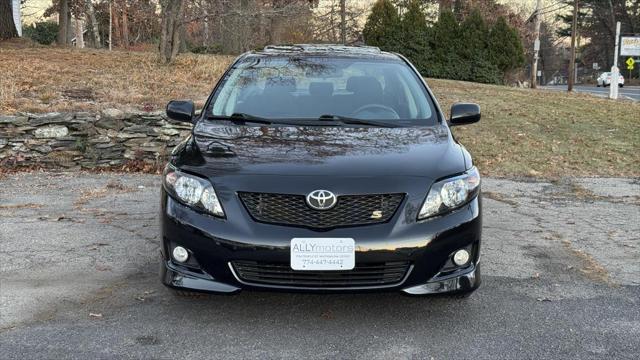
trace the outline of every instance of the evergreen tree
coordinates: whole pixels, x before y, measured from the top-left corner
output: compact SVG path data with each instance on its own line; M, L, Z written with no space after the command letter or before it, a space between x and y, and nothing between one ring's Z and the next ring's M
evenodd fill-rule
M477 9L473 9L469 15L464 20L461 25L460 39L463 45L459 49L460 56L463 61L461 65L461 79L464 80L488 83L497 83L501 82L502 75L496 64L492 63L489 57L488 43L489 37L489 29L481 14Z
M401 51L403 55L407 56L418 69L422 69L425 63L427 63L430 52L427 41L428 33L429 29L426 21L426 17L422 9L420 0L409 0L407 7L401 22Z
M399 44L400 44L399 28L400 20L397 10L390 0L378 0L372 8L371 13L368 17L363 32L364 40L368 45L377 46L386 51L401 51Z
M515 28L510 27L504 18L499 18L494 26L490 29L479 10L473 8L460 24L451 10L442 11L437 22L429 28L421 0L395 0L402 10L403 16L398 16L398 10L391 0L378 0L374 6L363 31L367 44L377 46L384 50L398 52L408 57L423 76L489 83L501 83L506 73L524 65L524 51L519 37Z
M491 29L489 33L488 45L489 55L489 61L496 66L501 72L506 73L523 66L525 62L524 50L520 39L516 31L508 25L504 17L500 17Z
M459 35L460 29L453 12L447 10L442 12L439 17L438 21L431 29L429 39L429 46L431 53L430 60L424 71L424 75L427 76L440 78L459 79L458 74L455 68L457 64L461 62L457 52L460 44L459 39Z
M469 60L484 58L486 56L488 36L489 32L488 27L479 11L475 9L464 19L461 25L460 38L464 46L460 48L461 55Z

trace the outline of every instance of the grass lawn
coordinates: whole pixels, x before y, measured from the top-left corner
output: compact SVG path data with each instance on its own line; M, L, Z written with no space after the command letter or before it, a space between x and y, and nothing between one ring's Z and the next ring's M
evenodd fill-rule
M553 177L578 175L583 176L640 176L640 103L635 103L597 98L586 94L573 94L551 91L524 89L433 79L428 81L439 100L441 107L448 113L451 104L460 101L475 102L481 104L483 117L479 124L453 129L454 134L473 154L483 172L496 176L527 175Z
M78 110L94 110L111 107L131 107L139 109L163 109L169 99L186 98L193 99L198 104L203 104L216 82L233 58L229 56L181 55L175 64L170 66L159 65L155 53L148 52L100 51L88 49L78 50L55 48L36 48L30 47L22 49L8 48L0 46L0 113L12 113L17 111L36 112Z
M616 102L581 94L570 94L540 90L518 89L500 86L431 79L429 83L447 114L452 103L459 101L477 102L482 106L483 118L479 124L453 129L454 133L472 153L476 162L485 175L500 176L536 176L553 177L577 175L584 176L640 176L640 104L622 101ZM36 112L78 110L93 111L108 107L129 107L149 110L163 108L168 100L178 98L190 98L202 105L218 78L233 58L227 56L181 55L175 65L165 66L158 64L154 53L62 49L30 47L20 48L0 44L0 113L8 114L20 111Z

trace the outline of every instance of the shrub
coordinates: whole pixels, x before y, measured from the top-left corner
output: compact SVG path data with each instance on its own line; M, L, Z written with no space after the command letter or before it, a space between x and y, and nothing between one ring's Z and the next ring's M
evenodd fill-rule
M216 45L202 46L195 46L190 48L190 52L192 53L199 54L221 54L222 52L222 46L218 44L214 44Z
M47 22L38 22L23 28L23 33L24 37L28 37L34 41L44 45L50 45L56 40L59 27L57 23L53 22L45 21Z

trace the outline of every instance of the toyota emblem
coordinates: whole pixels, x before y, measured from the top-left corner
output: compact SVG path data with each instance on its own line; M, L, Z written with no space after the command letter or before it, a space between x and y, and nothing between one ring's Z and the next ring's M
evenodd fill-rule
M309 206L314 209L319 210L326 210L330 209L336 205L337 201L337 197L331 192L327 190L316 190L309 193L306 197L306 201Z

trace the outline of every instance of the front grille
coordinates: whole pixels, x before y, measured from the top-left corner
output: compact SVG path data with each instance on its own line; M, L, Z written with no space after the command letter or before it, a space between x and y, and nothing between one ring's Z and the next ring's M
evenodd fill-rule
M328 288L382 286L397 284L403 280L409 268L409 262L404 261L364 264L356 266L353 270L343 271L297 271L290 268L289 264L281 264L250 261L235 261L231 264L240 281L252 284L257 284L296 287Z
M393 216L403 199L403 194L344 195L337 197L337 204L329 210L316 210L309 207L303 195L240 192L239 197L250 214L256 221L268 223L298 226L323 229L330 228L373 224L386 222ZM375 212L381 212L379 217L372 217Z

